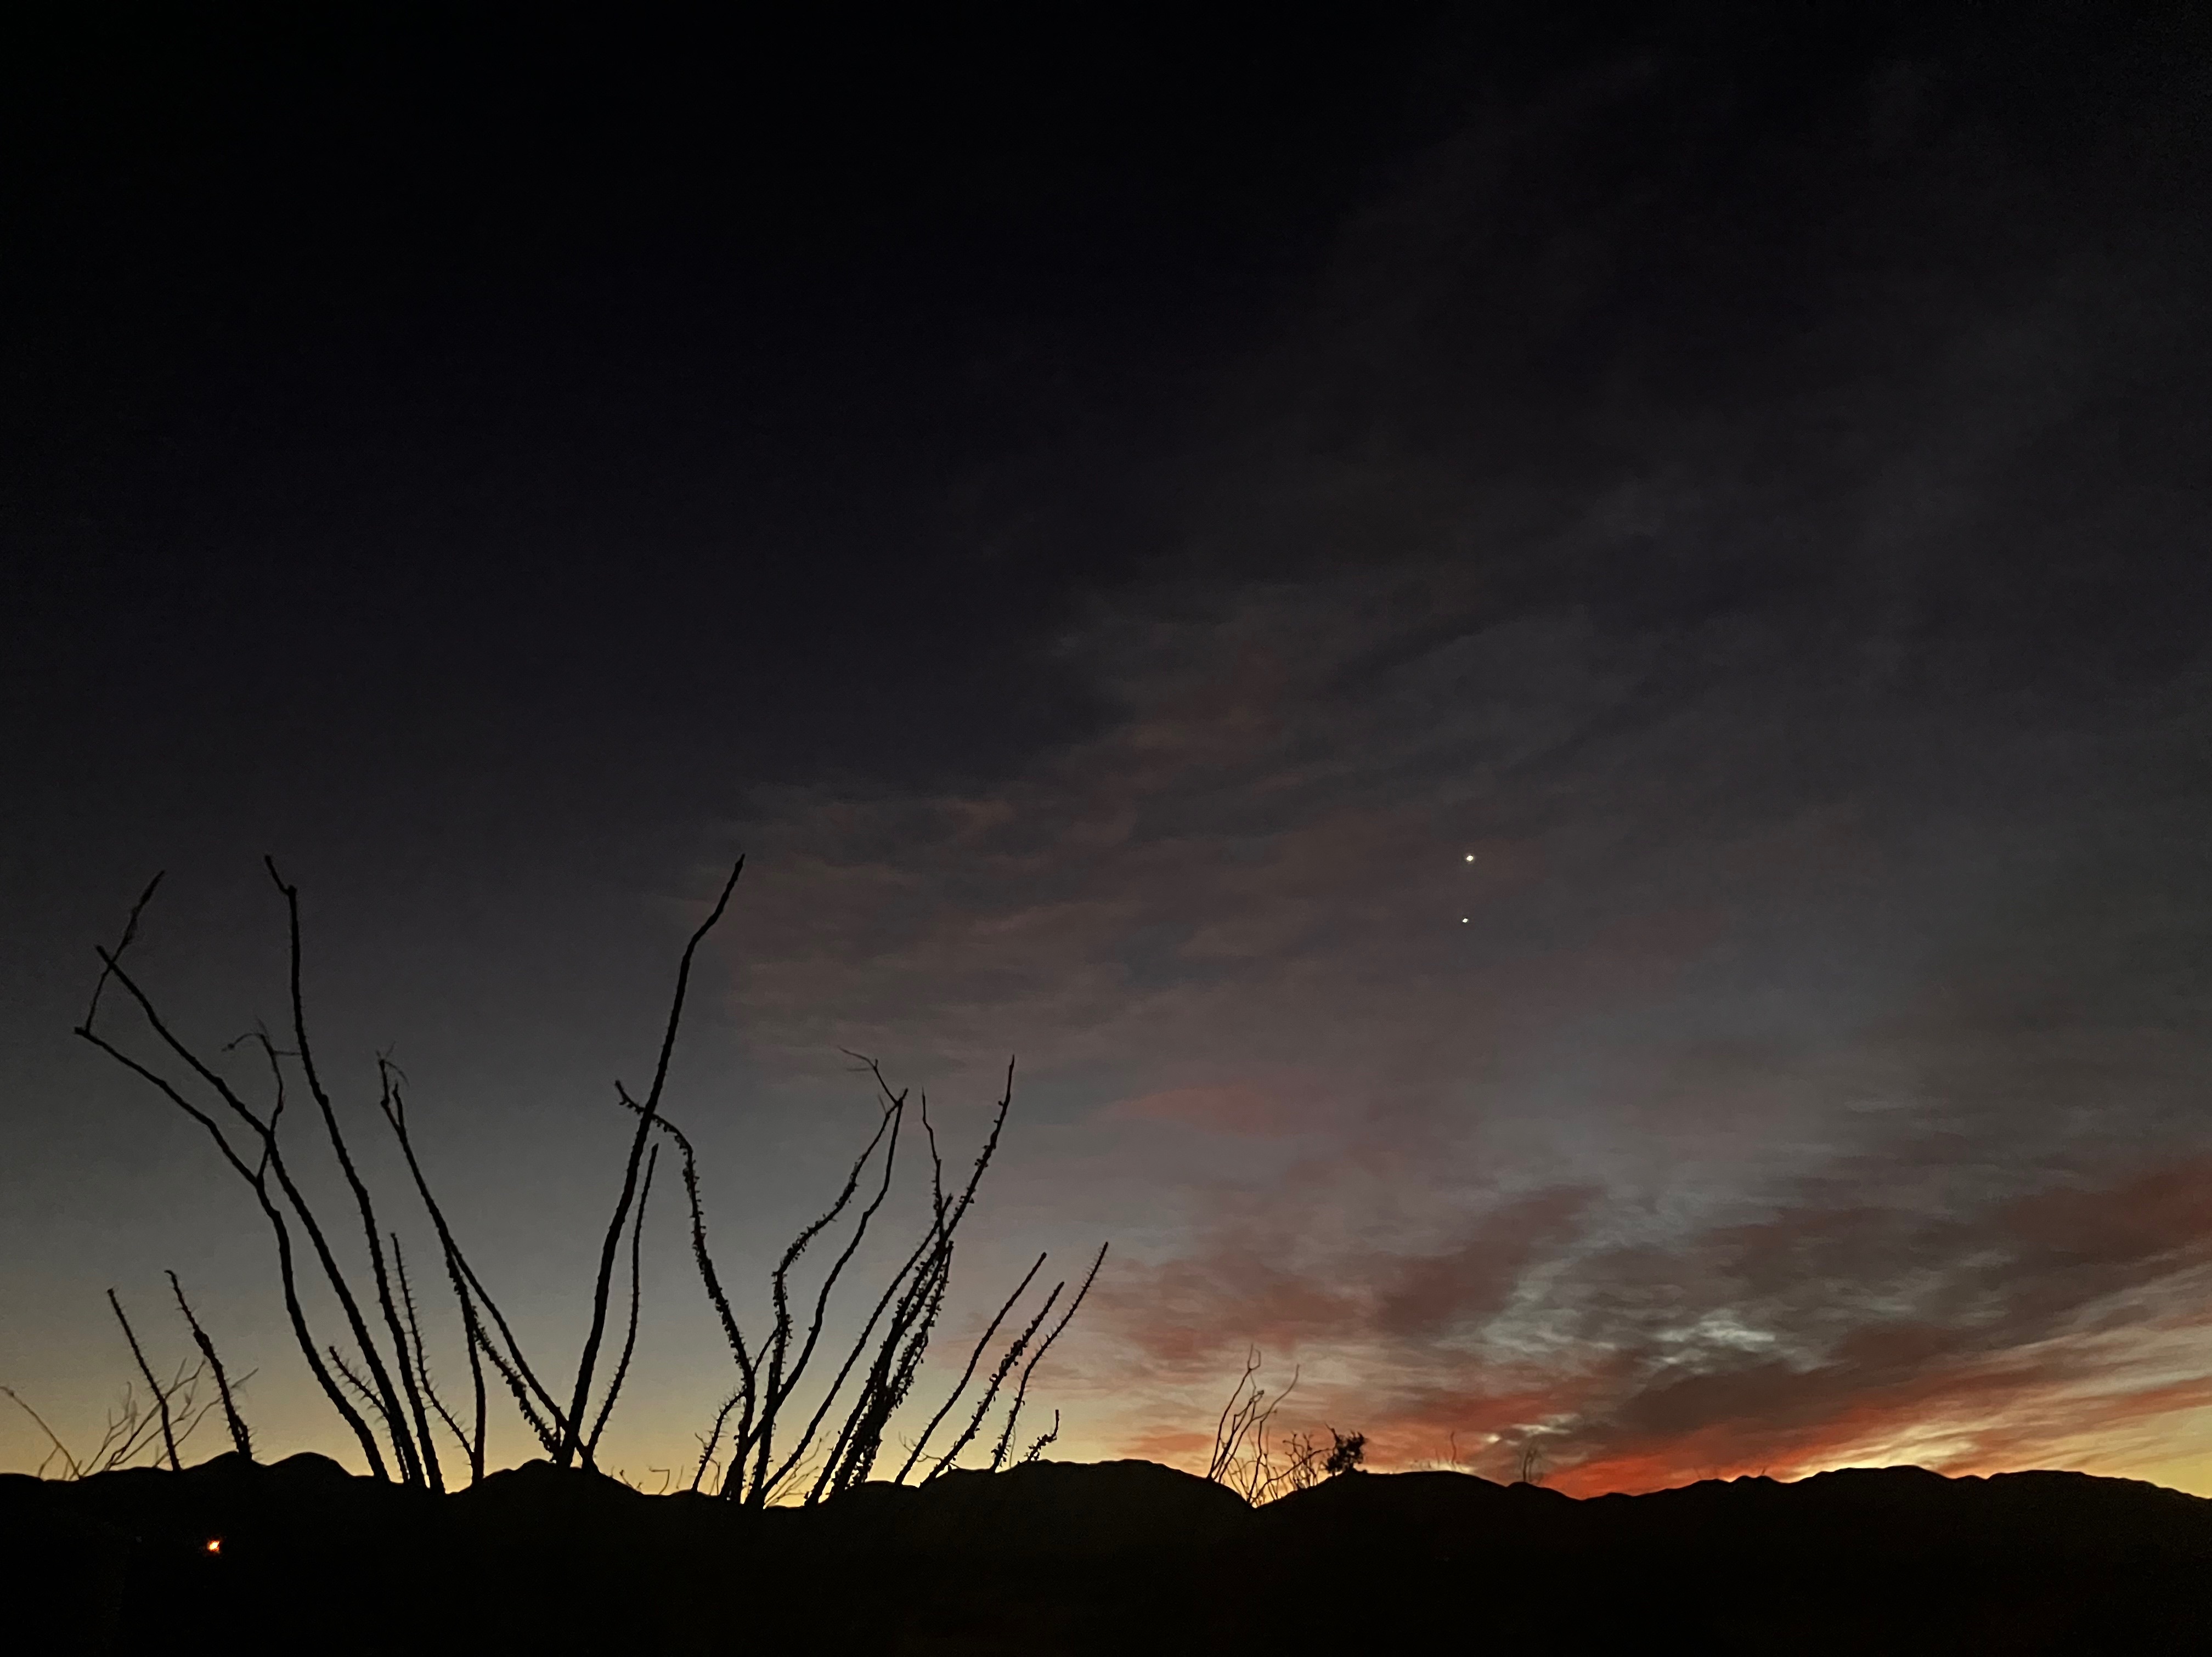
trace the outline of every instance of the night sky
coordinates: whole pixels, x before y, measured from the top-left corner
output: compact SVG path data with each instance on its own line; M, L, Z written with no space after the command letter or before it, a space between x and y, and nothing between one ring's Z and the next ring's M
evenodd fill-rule
M1370 1464L1512 1474L1528 1448L1572 1492L1872 1462L2087 1468L2212 1490L2212 27L2193 6L1365 7L1301 25L1285 13L947 12L890 28L854 13L712 36L622 15L386 9L346 25L279 8L9 23L1 179L0 1379L81 1438L132 1374L102 1296L113 1285L158 1355L186 1353L161 1272L174 1267L235 1371L266 1451L354 1452L290 1344L260 1217L194 1127L70 1033L133 897L167 870L133 957L144 982L206 1049L284 1014L283 913L262 854L301 887L318 1047L379 1177L404 1177L373 1132L376 1053L405 1067L425 1157L479 1264L550 1369L571 1362L628 1132L612 1088L648 1077L678 952L740 850L748 867L703 965L665 1109L699 1143L710 1225L753 1318L768 1254L824 1201L876 1116L848 1048L917 1086L963 1161L1016 1055L1015 1113L957 1276L948 1355L1041 1248L1063 1275L1112 1238L1098 1290L1037 1381L1068 1456L1202 1457L1249 1346L1297 1389L1280 1421L1369 1433ZM637 1373L599 1459L653 1489L731 1385L673 1198L655 1197ZM43 1447L11 1411L0 1466L29 1467Z

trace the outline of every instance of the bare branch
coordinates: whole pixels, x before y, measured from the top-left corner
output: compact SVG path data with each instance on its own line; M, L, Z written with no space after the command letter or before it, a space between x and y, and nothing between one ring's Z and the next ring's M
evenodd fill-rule
M893 1314L861 1392L815 1490L842 1490L865 1479L872 1470L890 1420L909 1394L941 1312L949 1283L953 1241L943 1187L943 1166L923 1096L921 1115L931 1161L931 1229L923 1241L930 1247L927 1263L913 1279Z
M630 1250L630 1302L626 1336L620 1358L583 1451L584 1464L588 1467L595 1466L596 1448L630 1365L635 1344L641 1303L641 1237L657 1162L659 1146L653 1146L649 1152L631 1230Z
M168 1398L155 1379L114 1290L112 1287L107 1292L107 1297L122 1327L139 1369L155 1398L158 1411L163 1442L172 1471L181 1471Z
M83 1477L82 1466L45 1420L32 1406L10 1387L0 1385L0 1392L16 1404L33 1421L53 1447L53 1453L61 1455L71 1480ZM40 1470L41 1477L46 1462L41 1462ZM46 1461L50 1463L53 1456L50 1453Z
M714 1456L730 1413L738 1407L744 1394L741 1392L732 1394L719 1409L708 1435L701 1435L702 1453L690 1487L693 1492L697 1492L709 1468L720 1466Z
M170 1030L145 992L121 965L118 951L96 950L109 976L125 989L155 1035L258 1137L263 1151L258 1167L248 1168L210 1115L191 1104L170 1081L120 1051L86 1024L76 1033L153 1085L209 1132L228 1163L251 1185L276 1235L288 1312L312 1372L362 1445L374 1477L389 1477L374 1435L324 1366L297 1296L289 1229L266 1192L266 1176L273 1171L290 1207L307 1231L319 1261L358 1330L361 1325L349 1290L313 1213L291 1179L277 1144L276 1126L285 1099L275 1049L264 1033L257 1036L269 1060L276 1087L276 1104L266 1123L255 1114L226 1081Z
M387 1411L384 1402L374 1389L347 1363L342 1353L334 1344L327 1348L329 1356L338 1374L361 1399L374 1411L386 1428L387 1435L396 1439L398 1424Z
M483 1386L479 1356L490 1357L535 1431L541 1418L529 1402L532 1394L554 1423L563 1422L558 1405L531 1369L503 1316L468 1263L422 1171L408 1126L401 1072L386 1059L380 1059L380 1108L399 1144L416 1189L439 1237L449 1278L460 1306L468 1343L475 1399L475 1429L470 1449L473 1479L482 1479L484 1434ZM507 1350L504 1359L494 1349L477 1315L479 1302L496 1325ZM558 1433L546 1448L550 1455L558 1448Z
M1024 1366L1000 1443L994 1454L991 1470L997 1471L1013 1441L1018 1418L1024 1406L1031 1375L1078 1311L1097 1277L1109 1247L1103 1242L1076 1296Z
M931 1245L933 1233L919 1242L886 1285L799 1441L771 1479L763 1484L757 1474L748 1500L757 1505L763 1503L768 1489L780 1486L797 1466L862 1356L867 1351L877 1326ZM854 1419L849 1415L840 1443L850 1434Z
M566 1467L580 1448L581 1423L605 1330L616 1257L638 1181L640 1167L663 1093L681 1021L693 962L700 944L722 917L745 862L739 857L710 913L691 936L682 955L669 1015L652 1083L641 1111L628 1158L621 1193L604 1241L593 1296L592 1320L580 1360L574 1389L556 1462Z
M235 1449L241 1458L250 1462L252 1459L250 1433L237 1408L228 1377L211 1340L198 1322L183 1294L175 1272L167 1272L178 1304L191 1329L196 1343L210 1367L217 1385L221 1403Z
M549 1457L557 1454L563 1435L556 1425L538 1412L523 1375L514 1368L507 1357L494 1347L479 1325L472 1332L483 1357L489 1360L508 1387L520 1415L539 1441Z
M939 1460L925 1483L931 1482L951 1469L959 1455L980 1431L1006 1380L1022 1357L1029 1343L1048 1314L1066 1284L1057 1284L1024 1330L1004 1353L970 1420L945 1456Z
M393 1300L372 1198L354 1162L330 1097L313 1060L304 1011L301 931L298 889L283 880L271 858L264 858L264 865L287 905L289 938L289 986L297 1058L360 1215L380 1307L395 1352L414 1429L410 1434L386 1368L348 1294L343 1296L356 1339L394 1427L393 1442L404 1477L442 1492L443 1482L422 1400L406 1357L406 1337Z
M832 1399L869 1340L876 1323L896 1295L898 1301L867 1376L807 1501L818 1501L825 1490L843 1489L864 1476L874 1460L891 1413L902 1399L918 1369L947 1284L957 1231L995 1153L1011 1105L1013 1065L1010 1059L1006 1085L988 1132L959 1199L948 1206L941 1189L941 1173L933 1173L932 1225L884 1292L832 1391ZM934 1132L930 1136L934 1165Z
M1297 1386L1301 1372L1294 1368L1291 1381L1273 1397L1254 1379L1262 1368L1258 1348L1249 1348L1245 1366L1218 1419L1207 1478L1237 1491L1255 1506L1270 1499L1287 1480L1292 1488L1305 1488L1316 1452L1310 1436L1291 1438L1291 1455L1286 1466L1278 1469L1267 1435L1273 1416Z
M884 1087L888 1102L876 1132L853 1165L846 1182L830 1210L800 1232L779 1261L771 1279L776 1322L769 1345L768 1381L753 1446L755 1501L764 1501L775 1425L811 1361L826 1320L827 1308L839 1278L859 1248L890 1188L905 1108L905 1094L892 1095ZM887 1133L889 1137L878 1190L857 1218L854 1230L819 1286L805 1339L787 1375L783 1367L794 1327L788 1306L787 1283L790 1270L812 1239L841 1215L852 1201L861 1175ZM849 1363L839 1376L839 1385L849 1371Z
M81 1030L88 1030L95 1022L101 998L116 964L136 939L140 918L164 877L165 871L157 871L131 907L120 938L96 982L80 1027Z
M264 862L287 907L291 1048L258 1029L230 1046L258 1045L275 1092L264 1112L173 1031L125 963L159 879L141 895L114 949L98 951L102 968L78 1033L196 1120L261 1206L276 1241L288 1314L309 1369L357 1438L375 1476L444 1489L434 1420L465 1451L475 1478L483 1477L488 1363L507 1387L523 1418L557 1465L592 1466L635 1359L642 1313L642 1232L658 1167L657 1126L681 1150L695 1261L742 1381L715 1415L690 1483L696 1490L718 1466L722 1493L757 1504L788 1489L811 1501L872 1476L895 1417L906 1405L945 1308L957 1237L996 1152L1011 1108L1012 1070L965 1184L950 1194L926 1096L918 1105L929 1159L927 1225L889 1277L795 1443L781 1443L781 1421L829 1338L830 1313L896 1183L908 1098L864 1059L884 1102L878 1123L830 1205L792 1241L769 1273L775 1320L757 1347L741 1331L708 1243L695 1146L660 1114L700 949L726 913L744 865L741 858L682 950L651 1084L637 1100L617 1083L617 1096L636 1120L618 1198L601 1247L589 1326L565 1409L529 1364L507 1320L459 1246L411 1144L401 1072L380 1054L379 1103L434 1227L462 1320L474 1405L472 1429L438 1392L401 1236L379 1224L375 1197L321 1075L306 1017L301 896L270 859ZM1031 1376L1089 1290L1098 1260L1073 1302L1058 1284L1000 1362L975 1420L944 1460L929 1454L933 1435L969 1398L983 1359L1042 1271L1041 1258L994 1317L959 1379L901 1466L902 1480L928 1458L940 1472L973 1437L1008 1385L1014 1390L993 1465L1011 1454ZM279 1134L288 1081L303 1077L363 1229L381 1335L289 1163ZM154 1402L143 1411L129 1400L102 1453L130 1454L159 1426L173 1466L184 1435L216 1406L213 1401L174 1403L137 1355ZM353 1339L326 1344L309 1328L297 1281L291 1225L302 1226ZM235 1448L250 1458L252 1445L229 1376L173 1272L172 1290L215 1382ZM125 1054L94 1025L119 986L160 1047L149 1063ZM614 1269L627 1228L631 1297L623 1336L594 1415L590 1408L609 1333ZM814 1241L855 1215L801 1314L793 1280ZM48 1435L62 1461L80 1471L90 1465ZM1031 1460L1058 1435L1057 1421L1028 1451ZM842 1425L825 1438L831 1411L842 1411Z
M1061 1422L1060 1411L1054 1409L1053 1427L1032 1443L1022 1459L1021 1464L1025 1466L1038 1461L1044 1449L1058 1440Z
M427 1350L420 1329L417 1312L398 1235L396 1231L390 1237L394 1271L399 1287L409 1345L403 1354L403 1361L413 1363L424 1397L458 1442L463 1453L474 1461L472 1443L435 1391L428 1363Z
M264 1037L261 1044L268 1054L276 1091L270 1119L264 1124L216 1076L166 1029L149 1001L119 967L123 950L135 933L138 913L154 889L151 885L133 912L122 942L113 952L100 951L103 964L102 984L112 975L125 986L157 1034L214 1088L228 1106L253 1130L263 1145L259 1165L249 1168L212 1116L192 1103L167 1078L116 1047L87 1023L75 1033L151 1085L206 1131L232 1169L252 1187L277 1241L281 1281L289 1317L307 1363L326 1396L356 1435L375 1476L386 1477L383 1458L368 1428L324 1366L299 1299L289 1228L267 1193L267 1176L275 1156L276 1129L284 1105L283 1081L272 1049Z
M683 1177L689 1207L694 1259L707 1295L714 1310L740 1374L740 1387L717 1416L713 1437L717 1442L732 1407L741 1407L732 1474L737 1477L725 1479L726 1494L742 1495L744 1446L751 1442L757 1402L758 1377L756 1361L740 1330L708 1246L695 1150L689 1138L663 1115L655 1125L676 1142L683 1158ZM617 1081L617 1098L629 1108L641 1113L643 1108ZM692 1485L696 1490L713 1448L709 1443Z
M998 1312L993 1316L973 1349L957 1383L912 1447L908 1457L891 1482L901 1484L921 1460L932 1436L966 1390L984 1353L1006 1315L1026 1290L1048 1257L1042 1252Z

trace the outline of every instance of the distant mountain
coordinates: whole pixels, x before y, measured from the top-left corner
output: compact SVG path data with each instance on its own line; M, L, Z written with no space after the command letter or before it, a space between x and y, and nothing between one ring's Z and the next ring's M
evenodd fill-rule
M1832 1472L1790 1484L1758 1478L1588 1500L1449 1472L1348 1475L1255 1511L1217 1485L1149 1462L1040 1463L1000 1474L955 1473L921 1489L870 1484L815 1509L750 1512L701 1496L647 1497L606 1477L530 1463L445 1499L353 1476L313 1454L260 1467L228 1454L178 1474L140 1468L70 1484L0 1476L0 1551L18 1629L38 1629L39 1652L407 1653L845 1652L890 1654L1291 1653L1474 1648L1502 1640L1563 1651L2155 1653L2204 1650L2212 1572L2212 1502L2146 1484L2052 1472L1952 1479L1914 1467Z

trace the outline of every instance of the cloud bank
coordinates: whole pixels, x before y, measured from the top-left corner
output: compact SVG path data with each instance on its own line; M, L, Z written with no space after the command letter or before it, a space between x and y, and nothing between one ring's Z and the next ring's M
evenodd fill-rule
M2176 297L2201 248L2155 202L2112 226L2091 170L2037 172L1894 68L1849 86L1751 160L1680 64L1632 62L1469 123L1388 181L1261 344L1195 410L1158 560L1048 648L1103 714L988 789L933 792L831 784L757 794L742 830L758 862L732 1002L757 1055L797 1077L841 1047L900 1056L940 1087L975 1087L1010 1047L1051 1131L1031 1169L1060 1205L1128 1238L1079 1362L1095 1446L1188 1455L1249 1342L1302 1375L1300 1407L1370 1432L1384 1457L1504 1468L1531 1442L1571 1488L1645 1487L1710 1470L1802 1470L1848 1459L2166 1466L2203 1397L2205 980L2204 658L2187 630L2202 513L2168 434L2205 414L2184 372L2206 343ZM908 658L854 663L888 695L962 640L918 636Z

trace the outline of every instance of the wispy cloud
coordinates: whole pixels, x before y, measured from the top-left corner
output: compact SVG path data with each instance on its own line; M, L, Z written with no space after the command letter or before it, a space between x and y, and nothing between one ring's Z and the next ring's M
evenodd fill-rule
M756 796L744 831L763 875L744 923L734 1003L757 1054L795 1075L842 1046L897 1056L939 1083L975 1084L1012 1047L1054 1129L1036 1174L1135 1239L1100 1290L1101 1332L1071 1357L1101 1403L1100 1443L1177 1445L1250 1341L1396 1457L1534 1438L1580 1487L1909 1450L1950 1466L2086 1451L2197 1402L2182 1286L2205 1264L2205 980L2193 950L2212 917L2191 776L2206 702L2197 646L2096 626L2066 561L2096 539L2128 538L2139 584L2179 569L2176 528L2094 468L2096 412L2156 385L2175 322L2155 258L2087 253L2055 231L1972 294L1877 225L1806 288L1807 328L1761 314L1717 321L1711 360L1684 368L1684 316L1759 284L1669 216L1669 182L1554 212L1541 195L1545 149L1670 94L1639 70L1446 141L1344 229L1338 254L1200 419L1170 559L1050 646L1107 713L985 790L920 792L829 785ZM1944 138L1921 156L1905 205L1990 228L1972 144ZM1809 258L1787 226L1733 252Z

